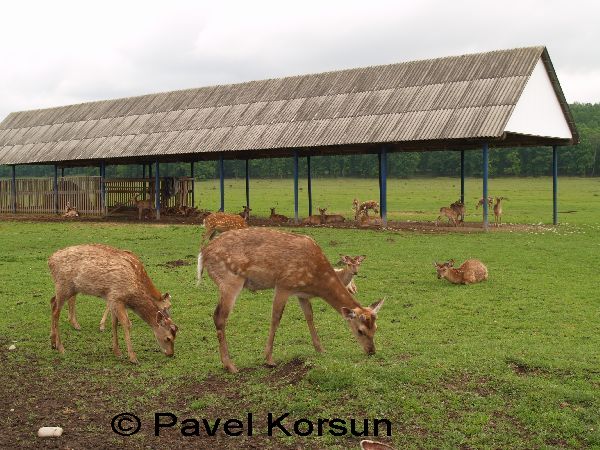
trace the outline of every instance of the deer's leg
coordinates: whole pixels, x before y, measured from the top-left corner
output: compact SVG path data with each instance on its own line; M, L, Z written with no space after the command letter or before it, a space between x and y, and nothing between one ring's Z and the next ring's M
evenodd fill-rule
M266 347L265 350L266 364L271 367L275 366L272 356L273 346L276 330L279 324L288 298L290 294L289 292L276 287L275 291L272 310L272 316L270 329Z
M59 329L59 323L60 313L67 299L72 296L67 293L57 291L56 295L51 299L51 333L50 337L52 349L53 348L57 349L60 353L64 353L64 348L62 344L60 338Z
M131 363L137 364L138 360L133 350L130 333L130 324L128 316L126 310L125 306L121 303L116 303L116 310L117 311L113 311L113 317L115 316L115 312L119 322L124 330L124 335L127 348L128 356Z
M302 310L305 316L306 321L308 325L314 347L316 351L321 353L323 352L323 348L318 337L314 324L313 319L313 313L312 306L309 299L298 297L299 303Z
M73 328L77 330L81 330L81 327L78 322L76 318L76 305L75 307L76 296L74 295L68 299L68 319Z
M236 299L243 288L245 279L235 276L219 278L220 297L219 302L213 314L213 318L217 332L217 336L219 345L220 358L225 369L231 373L235 373L239 371L231 360L229 355L225 332L225 328L228 317L233 308Z
M118 315L113 307L111 307L111 311L112 333L112 342L113 352L115 356L120 357L121 353L118 342Z
M107 318L110 311L110 309L108 305L107 304L100 322L100 326L99 327L100 331L105 331L105 323Z

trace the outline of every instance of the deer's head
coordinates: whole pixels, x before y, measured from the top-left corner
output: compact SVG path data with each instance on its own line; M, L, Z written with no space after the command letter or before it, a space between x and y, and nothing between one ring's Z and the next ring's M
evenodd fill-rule
M449 261L441 263L434 262L433 264L436 268L438 279L444 278L447 274L449 269L453 267L454 263L454 259L450 259Z
M344 264L349 268L351 269L353 274L356 275L358 272L359 267L362 262L366 257L365 255L361 255L353 257L345 255L340 255L340 262Z
M320 215L325 215L325 214L327 210L327 208L318 208L320 213Z
M381 299L366 308L360 307L352 308L342 307L341 311L343 316L347 321L351 331L358 341L366 353L370 355L375 353L374 336L377 329L376 320L379 311L385 300Z
M174 355L174 343L178 329L178 328L173 322L170 316L169 310L166 308L157 311L156 318L157 327L153 327L154 334L161 349L165 355L170 357Z

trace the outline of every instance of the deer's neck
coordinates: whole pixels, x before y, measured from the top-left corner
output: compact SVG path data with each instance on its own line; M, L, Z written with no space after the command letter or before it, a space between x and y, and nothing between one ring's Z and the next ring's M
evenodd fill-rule
M343 307L353 309L361 306L348 291L342 281L336 276L328 279L321 292L316 295L322 298L335 309L340 313L341 313Z
M142 297L127 305L143 320L153 329L157 327L158 325L156 320L157 314L160 310L160 309L156 303L148 298Z

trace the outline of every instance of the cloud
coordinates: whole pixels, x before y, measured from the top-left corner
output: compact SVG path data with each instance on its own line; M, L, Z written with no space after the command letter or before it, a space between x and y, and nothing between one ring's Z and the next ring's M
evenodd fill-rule
M451 2L430 0L417 2L382 0L370 3L354 0L306 1L299 3L276 1L233 1L215 2L193 1L140 1L91 3L61 0L46 2L24 0L5 4L0 38L5 44L0 49L3 69L0 73L0 118L12 111L187 88L436 57L530 45L547 45L568 101L600 102L598 76L600 69L600 53L592 51L600 40L600 31L595 22L600 15L600 2L580 1L576 6L553 0L486 2L472 0Z

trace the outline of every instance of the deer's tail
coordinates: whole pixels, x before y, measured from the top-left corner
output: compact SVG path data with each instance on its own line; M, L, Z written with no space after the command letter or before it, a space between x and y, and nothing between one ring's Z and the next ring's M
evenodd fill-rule
M196 285L199 286L201 279L203 270L202 251L199 252L197 263L198 261L197 268L197 280Z

